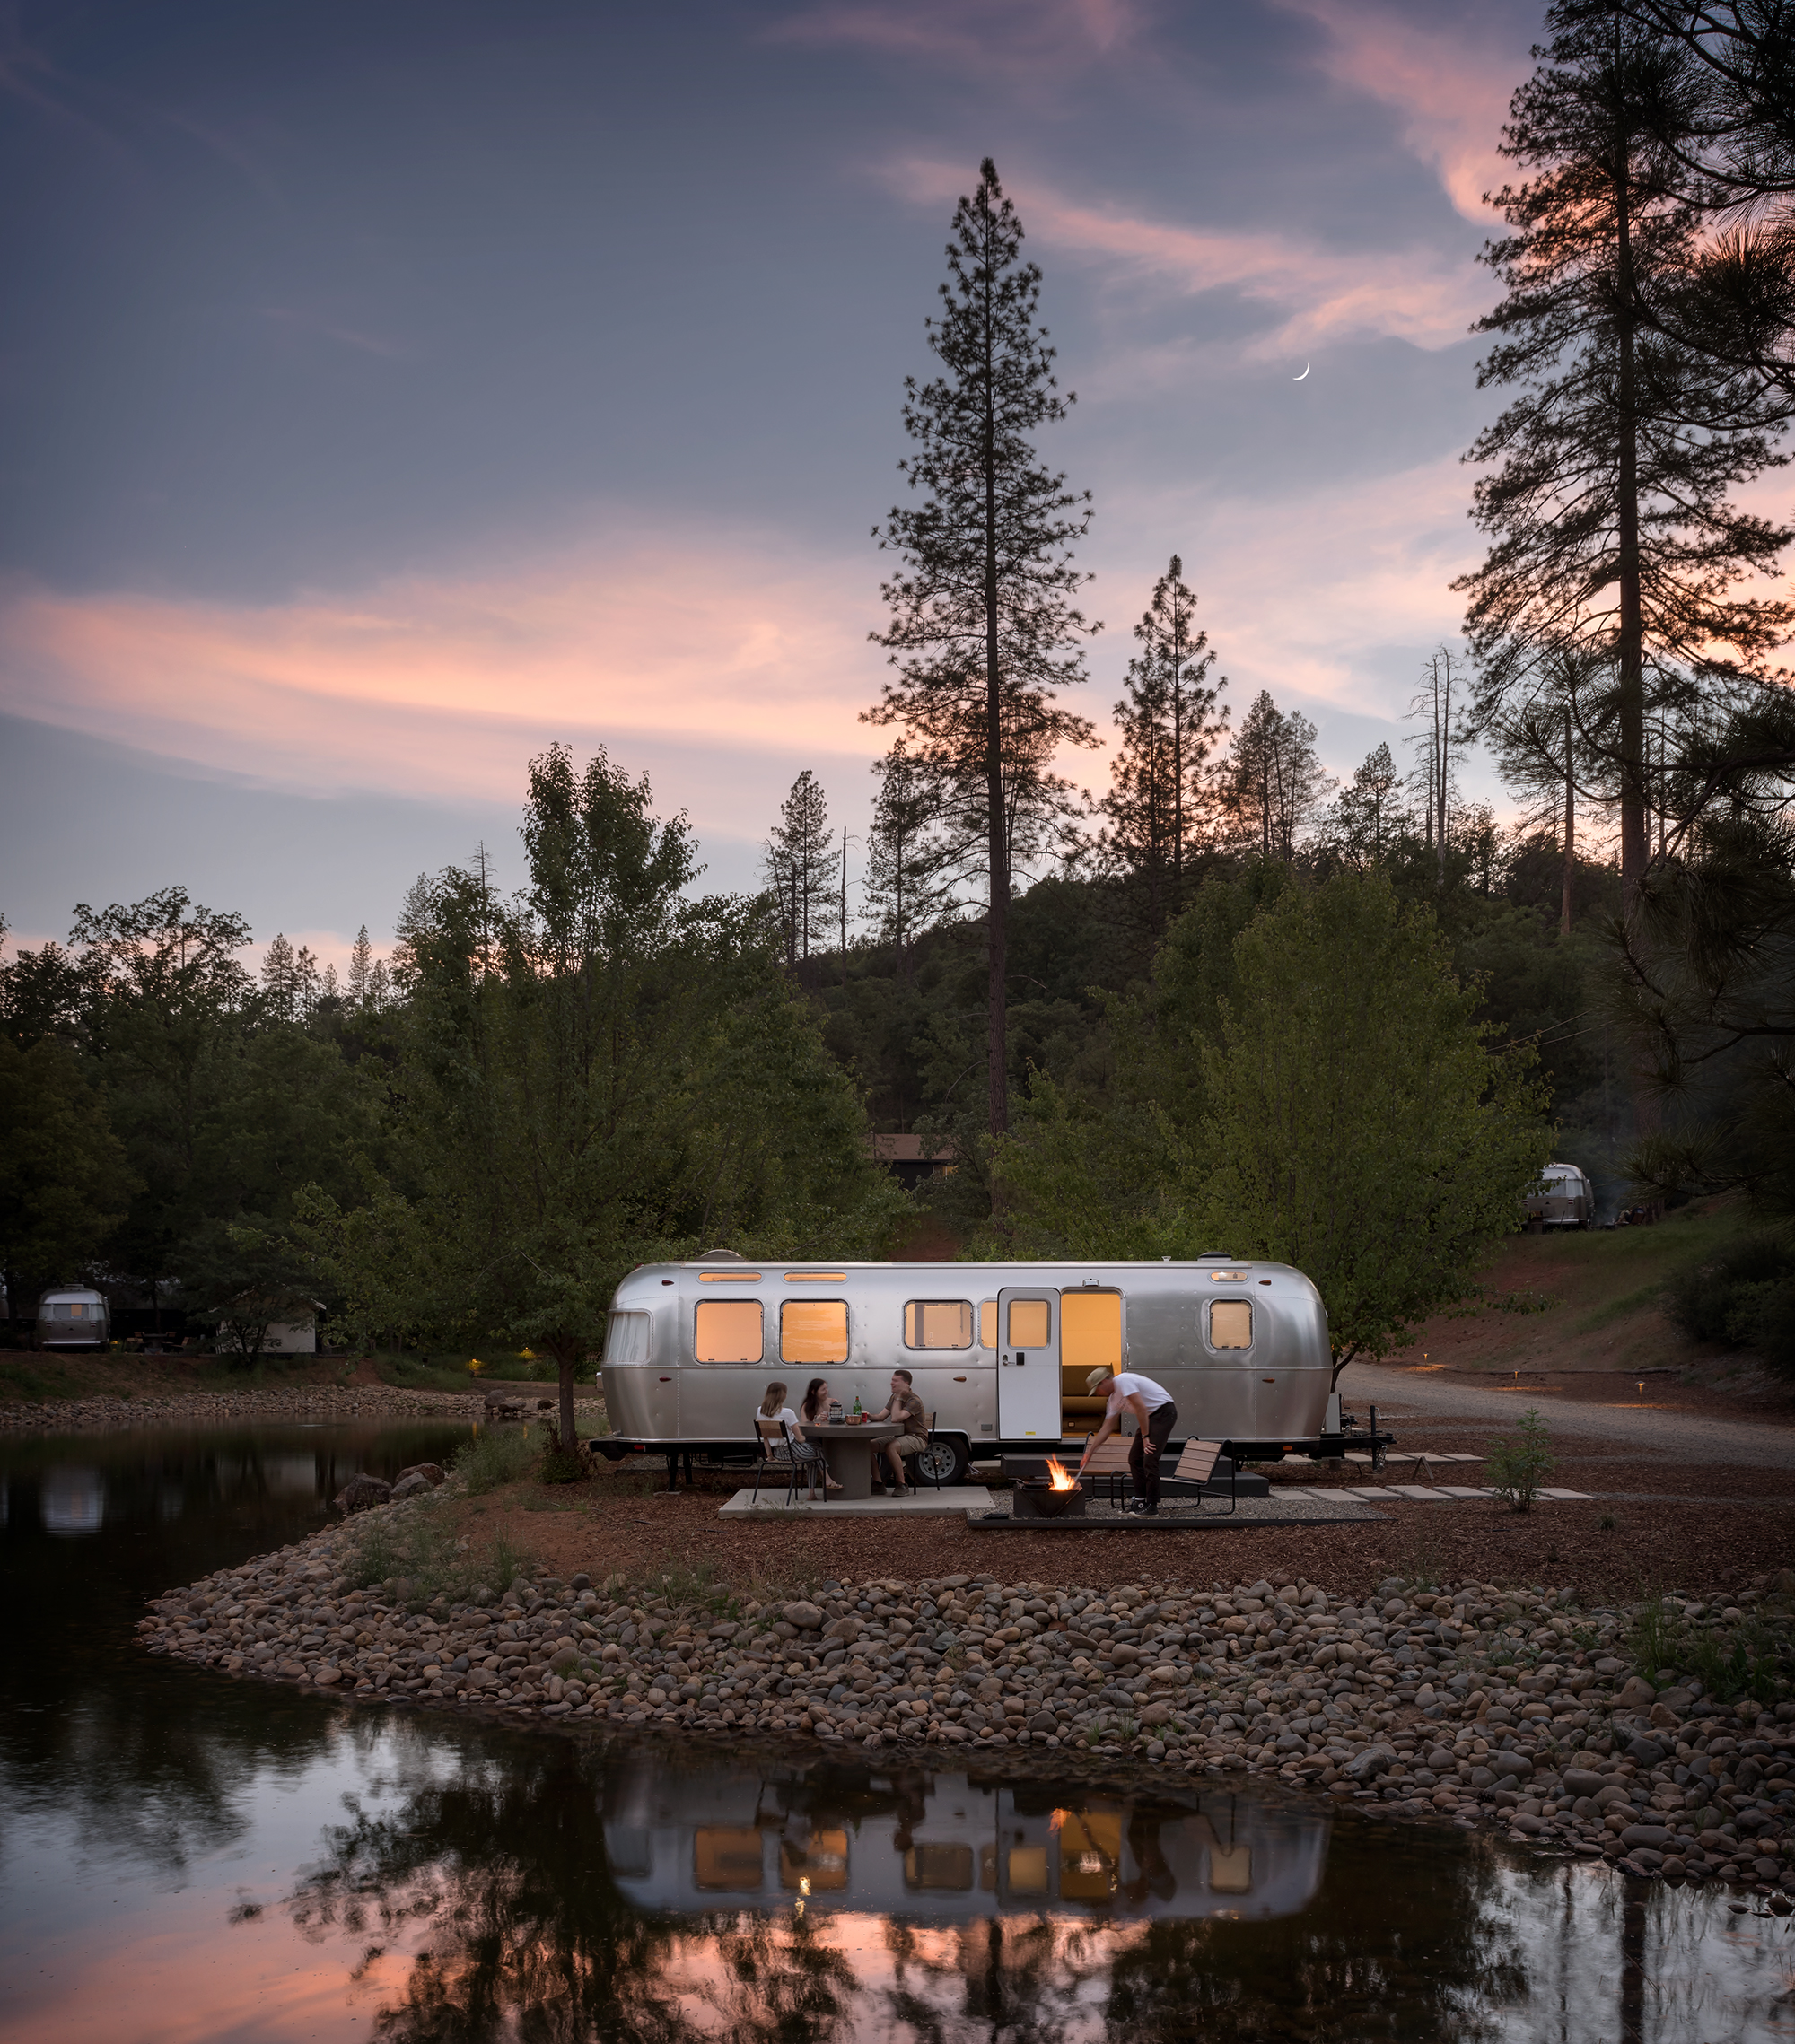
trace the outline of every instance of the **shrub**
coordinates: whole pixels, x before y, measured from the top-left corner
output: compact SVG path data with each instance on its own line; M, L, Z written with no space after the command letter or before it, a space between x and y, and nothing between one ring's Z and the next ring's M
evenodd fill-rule
M1485 1466L1491 1487L1513 1509L1520 1513L1530 1509L1542 1480L1554 1466L1545 1426L1537 1410L1529 1408L1521 1419L1518 1434L1500 1438L1486 1458Z
M457 1451L453 1463L455 1473L464 1480L469 1491L477 1495L521 1478L529 1470L534 1452L529 1428L506 1427L489 1429L472 1437Z
M1741 1238L1719 1253L1686 1266L1667 1287L1667 1307L1673 1323L1694 1339L1754 1350L1782 1372L1795 1373L1795 1247L1785 1238L1768 1233Z

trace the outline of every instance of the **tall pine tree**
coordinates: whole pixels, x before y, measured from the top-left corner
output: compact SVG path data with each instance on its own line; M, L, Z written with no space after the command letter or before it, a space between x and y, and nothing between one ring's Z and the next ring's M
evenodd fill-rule
M1136 886L1149 941L1155 945L1183 904L1186 878L1195 851L1199 821L1209 805L1205 782L1212 752L1227 728L1228 711L1220 702L1227 679L1208 680L1215 655L1195 621L1195 595L1183 580L1182 561L1174 555L1134 633L1140 649L1129 664L1125 695L1113 712L1123 737L1103 806L1111 821L1109 842Z
M837 905L835 876L835 843L828 827L826 794L811 769L804 769L792 784L764 849L763 876L777 903L784 936L788 969L810 956L813 938L823 944Z
M939 794L933 777L919 768L902 739L872 768L878 782L868 839L868 860L864 887L871 921L880 939L895 946L900 978L909 981L915 941L950 912L956 892L948 870L951 844L940 829Z
M1671 135L1686 100L1685 51L1615 4L1559 0L1535 76L1515 94L1502 151L1532 175L1495 196L1513 231L1484 252L1509 293L1477 328L1498 338L1479 375L1483 386L1516 387L1522 393L1474 445L1469 458L1482 466L1472 514L1492 540L1484 565L1463 581L1482 721L1518 723L1544 697L1563 724L1564 677L1587 677L1569 705L1596 798L1619 816L1624 917L1635 918L1651 855L1648 718L1698 680L1720 694L1759 674L1795 615L1784 602L1740 593L1745 577L1771 571L1791 530L1738 507L1731 493L1782 459L1774 443L1775 409L1764 389L1641 318L1643 301L1676 299L1700 258L1686 165Z
M878 537L906 563L880 590L891 615L877 642L889 648L897 672L867 720L904 728L918 765L934 777L956 811L965 868L983 870L986 891L988 1125L994 1135L1007 1127L1007 914L1014 873L1029 860L1068 848L1066 824L1078 805L1052 763L1061 746L1096 743L1090 723L1060 705L1055 691L1083 678L1077 642L1092 629L1073 600L1083 578L1072 563L1072 547L1088 528L1090 502L1038 460L1032 435L1067 415L1038 315L1040 270L1021 259L1022 230L987 158L976 193L960 200L954 219L940 315L927 329L942 372L922 386L907 379L904 423L917 449L901 466L915 501L893 509Z
M1316 727L1298 712L1282 712L1268 692L1261 691L1241 723L1221 778L1221 799L1236 842L1263 857L1286 864L1293 858L1298 835L1333 784L1322 770L1315 745Z

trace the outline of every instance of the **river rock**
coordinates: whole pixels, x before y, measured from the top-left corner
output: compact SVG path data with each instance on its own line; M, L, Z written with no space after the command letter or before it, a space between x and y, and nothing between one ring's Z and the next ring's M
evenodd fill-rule
M1657 1691L1653 1685L1636 1674L1628 1679L1620 1692L1617 1701L1621 1708L1633 1710L1648 1709L1657 1699Z
M335 1507L347 1515L389 1502L393 1488L384 1481L364 1473L359 1473L349 1481L333 1500Z
M1625 1827L1619 1834L1622 1845L1628 1848L1646 1847L1660 1850L1668 1843L1672 1836L1668 1827L1648 1823L1634 1823Z
M417 1495L428 1492L432 1487L421 1472L414 1470L397 1478L389 1491L390 1502L400 1502Z
M786 1603L782 1612L786 1622L801 1630L819 1629L824 1620L824 1614L816 1604L806 1601L799 1600Z
M395 1487L415 1475L421 1476L429 1487L435 1488L446 1481L445 1473L440 1465L431 1462L409 1466L399 1472L394 1481Z

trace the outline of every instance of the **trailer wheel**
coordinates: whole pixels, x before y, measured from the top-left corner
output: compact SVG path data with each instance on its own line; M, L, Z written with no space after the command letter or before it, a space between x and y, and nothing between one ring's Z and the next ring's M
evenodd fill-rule
M953 1436L937 1436L913 1459L917 1481L945 1486L959 1485L964 1481L970 1466L969 1452L964 1441Z

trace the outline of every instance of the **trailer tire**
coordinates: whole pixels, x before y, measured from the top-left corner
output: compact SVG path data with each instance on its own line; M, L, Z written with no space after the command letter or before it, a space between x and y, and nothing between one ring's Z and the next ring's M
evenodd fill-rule
M913 1459L917 1484L956 1486L963 1482L969 1470L971 1458L968 1446L960 1437L938 1435Z

